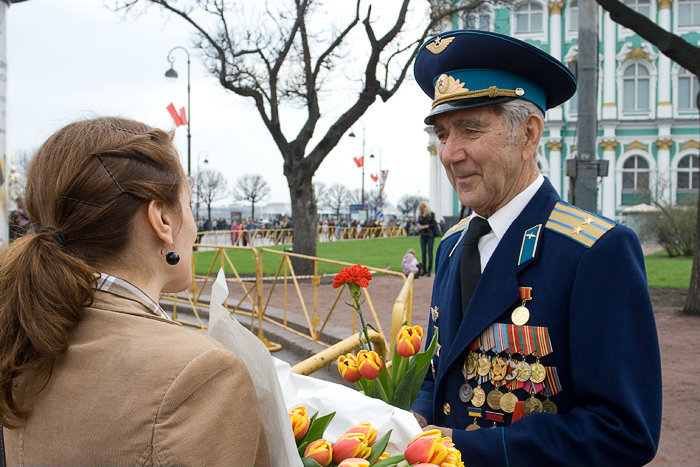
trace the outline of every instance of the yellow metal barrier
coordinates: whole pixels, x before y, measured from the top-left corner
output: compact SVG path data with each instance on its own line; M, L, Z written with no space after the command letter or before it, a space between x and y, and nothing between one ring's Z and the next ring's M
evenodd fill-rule
M322 368L336 361L339 356L353 351L360 346L360 341L357 335L353 335L345 339L312 356L291 367L291 371L297 374L305 375L309 375ZM368 330L369 339L373 344L373 350L377 352L382 358L386 360L386 341L382 335L372 330Z

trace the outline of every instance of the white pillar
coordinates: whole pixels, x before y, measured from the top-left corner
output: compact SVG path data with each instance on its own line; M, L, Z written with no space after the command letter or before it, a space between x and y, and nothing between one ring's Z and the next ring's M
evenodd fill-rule
M609 13L605 11L603 16L604 30L603 38L604 42L603 90L603 120L613 120L617 118L616 94L616 78L615 74L616 70L616 23L611 20Z
M603 159L608 161L608 173L607 177L603 177L601 195L601 200L602 214L610 219L614 219L616 214L615 171L616 150L618 143L613 140L604 140L600 143L603 150Z
M660 203L666 205L670 204L672 198L671 196L672 186L670 162L670 150L673 145L673 141L669 135L665 138L662 137L656 141L657 151L657 181L658 199Z
M550 13L549 20L549 31L550 53L555 59L562 61L562 19L561 15L563 4L561 1L550 1L548 5ZM563 107L560 105L547 111L547 116L550 121L559 121L563 120Z
M547 147L549 150L549 179L556 191L564 198L562 190L562 172L561 168L562 164L562 142L559 140L553 140L547 143Z
M659 54L658 63L658 83L657 106L657 118L672 118L671 89L671 63L669 58L663 54ZM671 12L670 12L672 0L658 0L658 23L660 27L667 31L671 31Z

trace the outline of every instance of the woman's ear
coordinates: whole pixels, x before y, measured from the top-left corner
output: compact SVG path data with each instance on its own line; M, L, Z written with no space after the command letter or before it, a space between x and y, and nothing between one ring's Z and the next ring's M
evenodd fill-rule
M167 245L171 245L174 243L173 232L174 227L172 214L165 209L163 203L159 201L152 200L148 203L147 212L149 223L157 237Z

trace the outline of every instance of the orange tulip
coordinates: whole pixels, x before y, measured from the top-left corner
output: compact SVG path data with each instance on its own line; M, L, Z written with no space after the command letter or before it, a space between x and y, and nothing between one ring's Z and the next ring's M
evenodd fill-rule
M369 457L371 453L371 449L368 445L365 435L361 433L350 433L342 436L333 446L333 461L337 463L346 459L353 458L360 458L365 459Z
M312 459L319 463L323 467L328 466L332 460L333 456L333 450L331 445L326 439L319 439L310 443L306 448L304 455L304 457Z
M440 467L464 467L464 463L462 461L461 456L461 452L455 448L453 443L450 443L450 446L447 447L447 455L440 465Z
M403 325L399 331L396 338L396 351L403 357L411 357L420 351L423 334L422 328L418 325L412 327Z
M362 433L365 437L367 441L367 445L372 446L376 440L377 434L377 430L370 425L372 424L364 422L364 423L357 424L347 431L346 434L355 433Z
M377 459L375 463L377 463L390 457L392 457L392 455L387 452L383 452Z
M368 351L363 349L358 352L357 361L359 371L362 376L369 380L373 380L377 378L383 366L383 362L380 356L374 351Z
M426 431L414 437L404 452L405 459L410 464L425 462L440 465L448 454L448 448L444 443L440 431L436 429Z
M339 463L337 467L365 467L370 466L370 464L367 460L359 458L348 458Z
M310 424L310 420L308 416L307 410L305 406L299 406L294 408L288 412L292 426L294 434L295 440L298 441L302 439L306 434L309 428Z
M358 362L356 356L350 353L339 356L337 361L338 367L339 372L344 379L349 382L352 383L358 382L362 375L360 373L358 369Z

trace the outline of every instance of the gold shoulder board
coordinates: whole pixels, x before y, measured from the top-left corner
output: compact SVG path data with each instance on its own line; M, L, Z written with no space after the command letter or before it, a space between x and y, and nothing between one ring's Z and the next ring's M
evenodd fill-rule
M582 244L587 247L590 247L609 230L616 225L599 216L583 210L571 205L559 202L554 207L546 224L546 228L568 237Z

